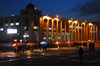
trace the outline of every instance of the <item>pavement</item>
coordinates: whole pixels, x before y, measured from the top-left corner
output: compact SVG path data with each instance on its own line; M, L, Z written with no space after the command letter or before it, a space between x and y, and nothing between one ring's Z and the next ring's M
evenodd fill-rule
M85 66L91 65L92 66L99 66L100 64L100 48L96 48L95 50L91 50L88 48L83 48L84 52L83 58L83 62L81 64L80 62L78 52L79 48L73 47L69 47L71 48L48 48L46 52L42 52L40 49L36 49L32 52L28 51L30 50L23 52L25 53L16 53L18 54L11 52L1 52L0 55L0 66L23 66L21 65L25 66L23 65L28 66L43 66L41 65L46 66L52 66L50 65L55 66L53 65L58 66L64 66L66 65L71 66L75 65L80 66L86 65Z
M75 47L72 47L68 48L64 47L62 48L49 48L46 50L59 50L63 49L70 50L79 49ZM17 54L12 51L8 51L10 52L0 52L0 58L5 56L8 55L12 55ZM38 49L34 49L34 52L42 52L42 50ZM30 50L28 50L23 53L31 53Z

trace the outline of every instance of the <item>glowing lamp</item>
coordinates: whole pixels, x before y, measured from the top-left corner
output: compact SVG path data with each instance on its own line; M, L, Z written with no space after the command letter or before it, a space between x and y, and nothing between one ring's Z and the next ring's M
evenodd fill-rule
M48 16L43 16L43 19L50 19L50 17Z
M92 26L94 24L90 23L89 22L89 26Z
M60 44L62 42L56 42L56 44Z
M68 20L69 23L73 22L71 21L73 20Z
M76 24L79 22L75 21L73 22Z

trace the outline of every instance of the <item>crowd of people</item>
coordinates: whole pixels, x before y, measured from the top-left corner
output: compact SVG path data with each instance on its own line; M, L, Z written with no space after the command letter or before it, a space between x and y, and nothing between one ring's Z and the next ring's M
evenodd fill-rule
M35 45L31 45L23 44L24 45L14 46L14 53L24 53L25 50L31 50L29 51L33 52L34 46ZM39 46L41 47L40 48L43 52L47 50L47 45L43 44Z

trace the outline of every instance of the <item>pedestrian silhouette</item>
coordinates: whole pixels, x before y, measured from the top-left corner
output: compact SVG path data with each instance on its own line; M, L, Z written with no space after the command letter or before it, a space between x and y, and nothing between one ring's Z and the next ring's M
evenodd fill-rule
M83 50L81 46L79 50L79 55L80 63L84 62L83 61Z
M43 51L46 51L46 45L43 45Z

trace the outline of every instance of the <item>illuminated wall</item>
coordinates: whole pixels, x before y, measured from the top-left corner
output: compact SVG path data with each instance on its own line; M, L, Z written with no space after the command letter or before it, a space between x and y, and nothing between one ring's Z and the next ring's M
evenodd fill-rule
M99 30L98 26L94 25L96 24L84 22L80 22L77 20L75 20L75 21L71 19L72 20L68 20L64 21L59 18L54 18L47 16L42 16L40 19L40 39L41 37L40 41L45 40L49 42L58 41L97 41L98 39L99 34Z

